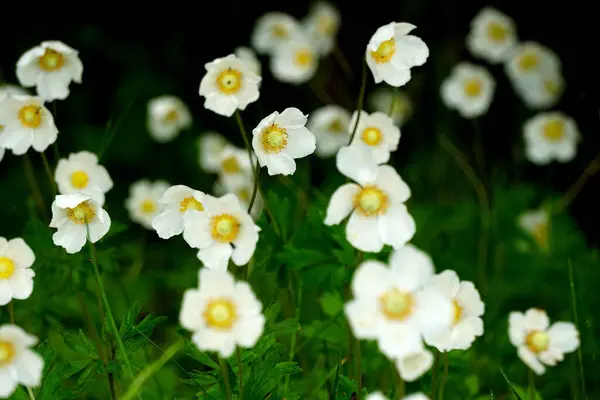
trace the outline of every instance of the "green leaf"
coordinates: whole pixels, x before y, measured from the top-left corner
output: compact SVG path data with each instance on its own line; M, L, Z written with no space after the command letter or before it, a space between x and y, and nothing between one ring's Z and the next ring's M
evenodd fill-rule
M302 372L302 370L299 366L297 362L281 362L276 364L275 368L279 369L283 375L289 375L298 373Z
M326 316L332 317L338 314L343 308L344 302L341 296L338 292L327 292L321 297L320 301L322 309Z
M67 331L62 331L61 334L63 338L65 345L75 352L81 355L93 358L98 358L97 350L93 342L88 339L84 332L80 329L76 335Z
M66 383L67 379L85 368L90 364L89 360L63 362L51 366L48 373L45 376L39 395L38 394L40 400L51 400L69 398L64 393L75 393L71 390L62 387Z
M194 343L191 340L187 339L185 341L184 351L186 355L213 369L219 369L219 365L209 356L204 352L200 351Z
M110 229L104 237L103 239L107 239L117 235L129 229L129 225L121 222L113 220L111 223Z
M326 262L331 259L330 255L318 250L303 248L301 249L293 247L290 245L286 245L275 257L276 261L282 264L287 268L296 270Z
M133 330L133 327L141 310L140 302L136 301L129 309L125 314L119 330L119 332L124 341L126 338L139 334Z
M297 332L300 328L300 324L299 324L297 319L293 318L292 319L288 319L284 321L279 322L273 325L271 329L271 333L276 336L289 335L293 333L293 332Z

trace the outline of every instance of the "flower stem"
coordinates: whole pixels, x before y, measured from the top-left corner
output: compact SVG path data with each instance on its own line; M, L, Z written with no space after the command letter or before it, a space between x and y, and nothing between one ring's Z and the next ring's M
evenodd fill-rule
M445 352L443 353L444 371L440 385L439 394L438 400L443 400L446 381L447 381L449 370L449 363L448 354L449 353Z
M360 119L361 113L363 106L364 99L366 87L367 67L366 61L363 59L362 75L361 80L361 85L358 99L357 104L357 118L353 128L351 136L348 145L352 143L357 130Z
M535 400L535 380L533 370L529 368L529 389L529 399L531 400Z
M36 398L34 393L31 387L27 387L27 391L29 396L31 400L35 400Z
M357 385L357 399L360 400L362 399L362 380L361 361L362 363L361 356L361 351L360 340L356 338L355 343L355 365Z
M243 392L244 388L243 381L243 366L241 358L241 352L239 347L236 347L236 356L238 367L238 378L239 382L238 383L239 392L238 396L238 400L242 400L243 398Z
M301 306L302 298L302 281L297 275L290 273L288 283L288 291L290 294L292 303L295 307L293 312L295 317L299 322ZM292 362L294 358L295 353L297 338L297 331L294 331L291 336L290 343L290 347L288 357L290 362ZM290 375L288 374L285 379L284 390L287 391L289 387ZM298 287L296 291L294 296L293 284L293 280L294 276L298 282Z
M589 179L599 171L600 171L600 152L587 166L583 173L580 176L571 186L559 200L556 206L557 211L561 211L565 208L569 206L571 203L577 196L583 188Z
M40 215L46 220L49 218L46 214L46 209L44 201L39 185L35 176L34 170L30 159L28 155L24 153L23 160L25 177L32 193L33 198L37 205Z
M42 161L52 189L53 196L56 196L57 192L57 189L56 184L54 179L54 175L50 166L47 158L44 152L39 153L41 154Z
M14 301L12 301L8 304L8 308L10 321L11 324L15 324L14 306Z
M232 391L231 386L230 379L226 362L227 361L220 357L219 358L221 369L221 373L223 377L227 400L231 400L232 398Z

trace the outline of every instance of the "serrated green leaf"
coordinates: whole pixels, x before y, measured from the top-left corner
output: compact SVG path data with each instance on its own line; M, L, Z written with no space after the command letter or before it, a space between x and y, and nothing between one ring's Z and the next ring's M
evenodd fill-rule
M302 368L300 368L297 362L281 362L276 364L275 368L279 369L284 375L289 375L298 373L302 372Z
M298 331L300 329L300 325L297 319L293 318L294 319L288 319L284 321L279 322L273 325L270 331L274 336L288 335Z
M341 296L338 292L327 292L321 297L320 301L321 307L325 315L331 317L337 315L343 308L344 302Z
M94 358L98 358L97 350L94 344L87 337L84 332L80 329L77 334L66 331L61 332L65 345L78 354L89 357Z

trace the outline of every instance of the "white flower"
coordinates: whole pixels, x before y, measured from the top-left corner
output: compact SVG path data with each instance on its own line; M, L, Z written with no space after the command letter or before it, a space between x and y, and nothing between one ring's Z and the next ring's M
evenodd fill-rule
M453 311L451 302L435 289L424 286L434 273L434 267L430 257L425 253L409 244L391 253L389 267L381 262L373 260L366 261L359 265L354 275L351 286L354 299L345 304L345 311L356 338L377 340L381 352L392 360L424 351L422 337L437 334L450 326Z
M252 218L242 206L235 194L227 194L219 198L206 195L204 199L205 213L198 213L192 218L186 220L183 235L185 241L193 248L199 248L197 256L207 268L226 270L230 259L235 265L242 266L249 262L255 250L259 237L260 228L255 224Z
M253 131L252 144L261 167L267 166L269 175L291 175L296 171L296 165L294 159L305 157L313 153L316 147L316 138L305 126L307 118L298 108L286 108L282 113L274 112L263 119Z
M241 46L234 49L234 55L246 63L253 73L258 76L262 76L262 69L261 64L256 55L252 49L248 47Z
M260 53L270 53L281 44L286 42L291 36L300 30L300 26L297 20L288 14L280 12L269 12L257 19L251 38L252 46Z
M231 54L226 57L216 59L213 61L205 64L206 73L200 82L199 95L205 97L204 107L220 115L229 117L233 115L237 109L244 110L249 104L259 99L259 84L261 81L261 77L255 74L249 64Z
M6 150L2 147L0 147L0 160L1 162L4 157L5 151ZM1 132L2 127L0 125L0 134Z
M199 157L199 163L202 169L203 169L207 172L217 172L219 171L221 159L220 160L221 153L229 142L220 134L212 130L201 135L198 141Z
M402 126L410 117L412 113L412 106L410 98L406 92L398 90L394 90L388 87L379 87L372 91L367 100L369 107L372 111L376 111L388 114L393 120L396 125ZM392 109L390 114L390 108Z
M512 344L517 347L519 358L539 376L545 373L545 366L554 366L559 362L563 360L566 353L574 352L580 346L579 333L574 324L567 322L556 322L550 326L549 319L545 311L533 308L524 313L516 312L511 312L509 316L509 338Z
M274 49L270 63L271 72L275 78L283 82L294 84L300 84L308 81L315 75L318 65L318 54L314 44L306 34L298 32L283 43L279 45Z
M342 174L358 183L347 183L338 188L333 194L329 203L324 224L329 225L338 224L350 214L350 218L346 227L346 236L349 242L357 249L368 252L380 252L386 243L396 248L405 245L414 235L416 228L414 220L403 203L411 196L410 188L390 165L377 166L368 150L353 146L341 148L336 158L337 168Z
M44 361L42 357L29 348L37 344L38 340L35 336L29 334L19 327L11 324L0 325L0 398L9 398L15 391L20 383L27 387L38 387L41 383Z
M561 163L565 163L570 161L575 157L578 143L580 140L580 135L575 121L570 117L560 112L547 112L538 114L526 121L523 128L525 145L525 153L528 160L537 165L545 165L555 160Z
M496 84L493 77L486 68L466 62L461 62L454 67L450 76L444 80L441 86L441 96L446 106L457 110L462 117L467 118L476 118L487 113L495 91Z
M129 212L131 219L135 222L140 224L147 229L153 229L152 224L153 219L161 212L164 205L159 202L169 186L168 182L161 181L151 182L147 180L140 180L130 186L129 196L126 200L125 205Z
M88 194L103 207L105 200L105 194L113 188L113 183L105 167L98 164L98 159L96 155L87 151L76 152L69 155L68 159L60 159L55 170L55 178L60 194L81 193Z
M510 52L517 43L517 38L515 25L512 19L499 11L491 7L485 7L475 16L471 23L471 29L466 40L467 47L472 54L477 57L482 58L494 64L506 61L510 56Z
M549 217L548 212L542 208L538 210L529 210L520 215L518 222L520 227L533 238L538 246L543 249L548 248L549 244L548 238L549 230Z
M82 79L83 66L76 50L59 41L44 41L40 45L33 48L24 53L17 62L17 67L16 72L18 80L23 87L31 87L36 86L38 95L46 101L63 100L67 98L69 94L69 86L71 82L81 83Z
M248 180L235 186L228 186L223 183L221 179L219 179L215 182L214 189L215 195L220 196L230 193L232 193L236 195L243 208L247 210L250 204L250 203L254 189L254 179L248 176ZM257 189L254 203L250 212L250 215L255 219L257 219L263 209L264 201L259 191Z
M425 395L421 393L416 393L401 398L400 400L429 400L429 398ZM380 392L374 392L376 393L369 394L366 399L367 400L387 400L387 398Z
M327 54L331 52L335 44L335 39L341 24L341 19L339 11L331 3L323 1L319 1L311 10L308 15L303 21L303 25L307 32L312 36L317 49L320 54Z
M406 84L411 78L411 68L415 66L420 66L425 63L429 55L429 50L426 44L418 37L407 34L417 27L408 23L397 23L393 22L379 28L371 38L366 49L366 61L374 77L375 83L379 83L383 81L392 86L398 87Z
M7 94L5 98L0 101L0 124L5 127L0 133L0 146L11 150L16 155L24 155L32 146L36 152L43 152L57 139L58 131L54 123L53 117L50 111L45 107L41 98L37 97L15 95Z
M181 131L190 127L192 123L192 117L188 108L179 97L165 95L153 99L148 102L147 120L147 124L150 134L157 142L164 143L173 140Z
M390 152L397 150L398 145L401 133L399 127L395 125L393 120L387 114L380 112L376 112L369 114L364 111L360 111L361 115L358 124L355 135L351 144L354 146L360 146L365 148L372 152L374 161L378 164L386 163L390 157ZM352 131L356 123L358 113L354 112L348 129Z
M451 270L446 270L433 277L428 285L434 288L451 302L453 306L453 316L452 325L447 329L439 334L432 337L425 337L428 344L434 346L440 351L445 352L456 349L465 350L471 346L477 336L481 336L484 331L482 316L484 312L484 304L481 300L479 293L472 282L464 281L461 282L455 272Z
M219 157L219 177L222 183L226 186L227 190L231 190L239 186L247 184L253 174L253 166L250 161L248 151L232 145L226 145Z
M309 114L307 125L308 129L315 134L316 142L316 155L323 158L331 156L337 153L342 147L347 145L349 141L350 113L349 111L337 105L326 105Z
M5 96L8 94L26 96L30 95L29 94L29 92L21 87L21 86L10 84L0 84L0 100Z
M80 193L57 195L52 205L52 219L49 226L58 230L53 234L53 241L55 245L63 247L67 252L71 254L79 252L85 244L89 235L89 240L94 243L101 239L109 230L111 225L111 220L107 212L93 199L88 195Z
M565 89L565 81L560 71L556 70L541 76L537 76L530 79L520 79L513 82L514 89L520 96L528 107L534 109L545 109L556 105L560 99Z
M167 189L159 200L159 207L162 211L152 219L152 228L155 229L159 237L163 239L168 239L182 233L184 229L184 223L186 219L194 217L196 212L200 212L204 210L204 193L190 188L183 185L175 185Z
M431 352L423 348L422 350L413 352L396 360L396 366L402 379L408 382L412 382L416 380L431 368L433 364L434 358ZM414 397L408 397L407 399L415 400L418 399L428 399L422 395L414 395Z
M35 272L30 268L33 264L35 260L35 255L31 249L22 238L17 238L7 241L4 237L0 237L0 305L3 306L9 303L13 299L23 300L28 298L31 294L33 290L33 279ZM0 358L0 369L2 365L1 356Z

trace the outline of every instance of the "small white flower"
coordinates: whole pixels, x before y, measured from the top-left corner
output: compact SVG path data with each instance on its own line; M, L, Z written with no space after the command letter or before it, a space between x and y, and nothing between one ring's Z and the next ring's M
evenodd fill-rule
M486 68L466 62L461 62L454 67L450 76L444 80L441 86L441 96L446 106L457 110L462 117L467 118L476 118L487 113L495 91L496 84L493 77Z
M556 322L550 326L549 319L545 311L533 308L524 313L516 312L511 312L509 316L509 338L512 344L517 347L519 358L539 376L545 373L545 366L554 366L564 359L564 354L576 351L580 344L579 333L575 325L569 322Z
M425 395L421 393L416 393L401 398L400 400L429 400L429 398ZM369 394L366 399L367 400L389 400L380 392L374 392L376 393Z
M484 312L484 304L481 300L479 293L472 282L464 281L461 282L455 272L451 270L446 270L433 277L429 285L434 288L451 302L453 306L453 316L452 325L447 329L439 334L432 337L425 337L428 344L434 346L440 351L445 352L456 349L465 350L469 348L477 337L482 335L484 331L482 316Z
M411 195L410 189L397 173L394 168L388 165L377 166L372 157L371 152L361 147L351 146L342 148L338 153L336 159L337 168L342 174L358 183L347 183L338 188L333 194L329 203L324 224L329 225L336 225L350 215L346 230L346 236L349 242L357 249L367 252L380 252L386 243L396 248L404 246L414 235L416 228L414 220L408 212L404 203Z
M434 358L432 353L425 349L413 352L396 360L396 366L402 379L408 382L412 382L416 380L428 371L433 365ZM418 399L428 399L422 395L414 395L414 398L409 397L407 398L413 400Z
M98 159L96 155L87 151L76 152L69 155L68 159L60 159L55 170L55 178L60 194L81 193L87 194L96 200L103 207L105 200L105 194L113 188L113 183L105 167L98 164Z
M526 121L523 128L525 145L525 153L528 160L537 165L546 165L555 160L561 163L565 163L570 161L575 157L578 144L580 140L580 135L575 121L570 117L560 112L546 112L538 114Z
M246 62L231 54L226 57L216 59L213 61L205 64L206 73L200 82L199 95L205 97L204 107L220 115L229 117L233 115L237 109L244 110L249 104L258 100L260 94L258 89L262 78L252 71L252 67Z
M38 340L35 336L29 334L19 327L11 324L0 325L0 398L9 398L15 391L19 384L29 387L36 387L40 386L44 364L44 359L29 348L37 344Z
M185 241L193 248L199 248L197 256L207 268L226 270L230 259L238 266L243 266L249 262L255 250L259 237L260 228L255 224L252 218L242 206L236 195L232 194L227 194L219 198L205 195L204 201L205 213L198 213L192 218L186 220L183 235Z
M253 166L250 161L248 151L232 145L226 145L219 158L219 177L222 183L226 186L227 190L231 190L239 186L247 184L253 174Z
M129 196L126 200L125 205L129 212L131 219L135 222L140 224L147 229L153 229L152 224L153 219L161 212L164 205L159 202L166 191L170 186L167 182L161 181L151 182L147 180L140 180L131 185Z
M477 57L482 58L494 64L506 61L510 56L511 51L517 43L517 38L515 25L512 19L499 11L491 7L485 7L475 16L471 23L471 29L466 40L467 47L472 54Z
M271 71L274 77L283 82L294 84L301 84L306 82L314 76L317 70L318 64L318 54L314 44L305 33L297 32L285 42L276 47L272 54L270 65Z
M32 294L34 284L33 279L35 272L30 268L33 264L35 260L35 255L31 249L22 238L17 238L7 241L4 237L0 237L0 306L6 305L13 299L25 300ZM2 365L2 359L0 356L0 370Z
M192 123L192 117L188 108L179 97L165 95L150 100L148 104L147 119L147 124L150 134L157 142L164 143L173 140L181 131L190 127Z
M261 63L252 49L248 47L241 46L234 49L234 55L243 61L247 63L253 73L258 76L262 76L262 70Z
M319 1L311 10L308 15L303 21L303 25L307 32L314 38L314 42L319 53L324 55L330 53L335 45L336 36L340 27L341 21L340 13L335 6L328 2L323 1Z
M196 212L200 212L204 211L204 193L190 188L183 185L175 185L167 189L159 200L159 207L162 211L152 219L152 227L157 233L160 238L167 239L183 233L185 220L194 217Z
M565 81L560 71L556 70L541 76L537 76L530 79L520 79L512 82L515 90L523 100L528 107L534 109L547 109L557 104L563 94L565 87Z
M399 23L393 22L379 28L371 38L366 49L366 61L374 77L375 83L379 83L383 81L392 86L398 87L406 84L411 78L411 68L415 66L420 66L425 63L429 55L429 50L426 44L418 37L408 34L417 27L408 23Z
M17 67L16 72L18 80L23 87L31 87L36 86L38 95L46 101L63 100L67 98L69 94L69 86L71 82L81 83L82 79L83 65L76 50L59 41L44 41L40 45L33 48L24 53L17 62Z
M0 100L5 96L8 94L24 96L28 96L30 95L28 91L24 89L20 86L11 84L0 84Z
M399 127L395 125L393 120L387 114L380 112L376 112L369 114L364 111L360 111L361 115L358 124L355 135L351 144L354 146L360 146L365 148L372 152L374 161L378 164L386 163L390 157L390 153L397 149L401 134ZM354 112L348 129L352 131L356 123L358 113Z
M372 111L376 111L388 114L393 120L396 125L401 126L409 119L412 113L412 104L410 98L406 92L398 90L394 90L388 87L378 87L370 94L367 100L369 107ZM390 108L392 109L390 114Z
M215 195L220 196L230 193L232 193L236 195L243 208L247 210L250 204L250 203L254 189L254 179L250 176L246 182L233 186L228 186L223 183L221 179L219 179L215 182L214 189ZM259 217L264 205L264 201L258 189L256 192L255 199L250 214L255 220Z
M548 237L549 231L549 217L548 212L542 208L537 210L529 210L520 215L518 222L520 227L533 238L538 246L542 249L547 249L549 245Z
M209 131L201 135L198 141L199 161L201 168L207 172L211 172L215 173L219 171L221 159L220 158L222 152L229 142L219 133L213 131Z
M307 118L298 108L286 108L282 113L274 112L263 119L253 131L252 144L261 167L267 166L269 175L292 175L296 169L296 163L293 159L305 157L313 153L316 147L315 135L306 128Z
M63 247L67 252L71 254L79 252L83 247L87 240L89 230L89 239L92 243L96 243L109 231L111 224L111 220L107 212L93 199L88 195L80 193L74 193L70 194L57 195L52 205L52 219L49 226L58 230L53 234L53 241L55 245Z
M288 14L280 12L269 12L257 19L254 30L251 37L252 45L259 53L270 53L281 44L286 42L291 36L300 30L300 24L295 18Z
M347 145L349 140L350 118L350 112L347 110L337 105L326 105L309 114L307 125L308 129L315 134L316 142L316 155L323 158L336 154L342 147Z
M9 94L2 100L0 100L0 125L5 126L0 132L0 146L11 150L16 155L24 155L32 146L36 152L44 152L50 145L56 141L58 133L52 114L44 105L42 99L38 97L14 95Z

